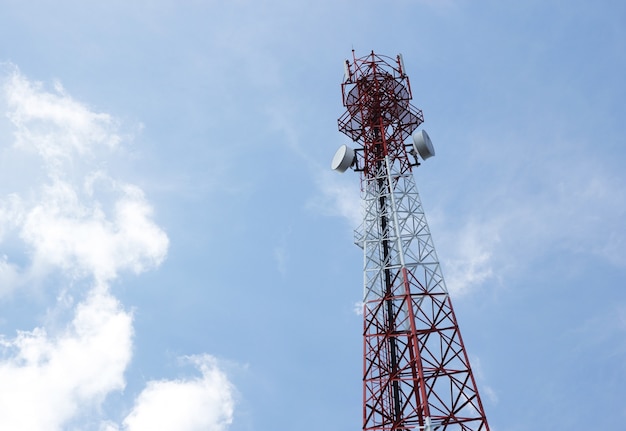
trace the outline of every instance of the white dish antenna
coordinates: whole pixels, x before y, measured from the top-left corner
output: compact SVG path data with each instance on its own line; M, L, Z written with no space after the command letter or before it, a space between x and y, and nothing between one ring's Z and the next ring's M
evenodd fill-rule
M431 140L425 130L421 130L413 133L412 137L414 143L414 147L417 152L422 159L425 160L435 155L435 151Z
M348 168L354 164L356 157L355 150L351 148L346 145L342 145L337 151L334 156L331 163L331 167L332 169L341 173L345 172Z

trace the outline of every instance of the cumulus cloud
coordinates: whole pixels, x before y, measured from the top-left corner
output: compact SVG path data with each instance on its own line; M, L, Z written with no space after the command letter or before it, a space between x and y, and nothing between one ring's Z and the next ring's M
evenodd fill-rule
M97 153L102 146L110 148L119 142L111 116L93 112L67 95L58 84L54 93L46 92L40 84L32 83L14 69L4 81L2 94L14 132L13 146L3 146L4 156L22 152L39 161L32 164L43 167L44 181L0 197L0 241L17 243L25 251L23 256L3 255L0 261L0 280L6 293L38 277L42 280L47 275L57 271L73 280L85 279L90 287L73 311L71 321L67 323L53 319L48 325L17 333L13 338L1 337L0 376L0 429L56 430L76 416L98 406L110 392L124 388L124 373L131 359L132 345L132 317L108 291L107 282L125 268L137 272L160 263L165 256L168 244L167 236L151 219L151 209L141 191L137 187L112 180L100 171L88 172L93 168L83 156ZM62 294L58 302L50 307L52 315L66 306ZM94 178L98 178L108 193L94 192ZM30 179L30 172L23 172L21 178L27 183ZM61 286L45 286L56 290Z
M19 231L19 235L34 256L31 270L44 271L50 267L72 272L74 276L93 275L100 283L114 278L121 269L139 272L159 264L165 257L168 245L167 235L152 221L152 210L139 187L114 180L90 161L89 155L103 154L103 150L118 146L120 139L117 122L108 114L94 112L68 95L59 83L55 85L55 92L47 92L40 83L32 83L15 69L4 81L3 91L8 111L7 116L14 128L14 139L13 151L33 154L42 162L47 179L45 183L33 186L26 197L14 193L0 203L0 240L3 231L12 228Z
M56 304L51 305L46 323L31 330L18 331L14 337L0 336L0 430L56 431L82 422L100 423L100 430L119 430L116 420L100 420L99 408L109 393L125 388L124 374L131 360L133 335L132 316L109 291L108 283L125 271L139 273L159 265L166 256L169 243L167 235L153 220L153 210L142 190L136 186L112 178L99 164L121 141L117 123L110 115L96 112L71 98L58 83L53 92L47 92L41 84L29 81L15 69L3 80L2 97L14 135L13 146L2 142L0 148L8 158L37 159L30 166L40 166L40 176L16 170L10 174L15 189L0 198L0 241L7 250L23 252L18 258L10 253L0 254L0 294L6 294L38 278L46 288L61 291ZM198 378L150 381L121 426L127 431L163 429L182 430L223 430L232 422L233 409L232 386L213 358L205 355L188 358L202 374ZM61 274L75 290L46 282L49 274ZM72 316L68 322L63 322L64 310ZM82 299L74 307L72 294ZM79 291L82 286L89 286L86 292ZM21 179L28 187L19 187Z
M0 429L13 430L47 431L60 429L64 423L86 408L97 406L110 391L123 389L124 385L124 372L131 358L132 316L122 308L120 303L103 289L95 289L77 306L72 321L58 333L50 333L42 326L29 331L21 331L12 339L0 338L3 353L0 362Z
M218 367L216 359L208 355L188 357L201 373L200 377L189 379L151 381L137 398L132 411L123 421L123 431L151 431L156 429L166 431L223 431L232 423L234 408L234 389L227 377Z
M94 112L68 95L59 83L55 85L55 92L46 92L41 83L33 83L14 69L4 81L2 88L8 111L7 116L14 129L13 152L24 152L32 154L42 161L47 180L42 184L36 184L25 197L13 192L7 199L0 200L0 241L5 230L15 229L34 256L33 268L39 271L46 268L60 268L79 276L93 275L99 283L114 278L121 269L139 272L159 264L165 257L168 245L167 235L152 221L152 209L138 187L112 179L86 156L99 154L118 145L121 139L116 121L108 114Z
M166 254L168 243L167 235L151 221L152 209L145 199L143 192L135 186L117 183L109 180L111 187L119 193L112 206L109 218L101 201L81 199L79 191L67 182L56 180L50 184L45 185L36 202L24 215L21 236L34 252L34 263L37 268L52 266L59 267L76 275L92 274L100 282L114 278L120 270L128 269L137 273L161 263Z

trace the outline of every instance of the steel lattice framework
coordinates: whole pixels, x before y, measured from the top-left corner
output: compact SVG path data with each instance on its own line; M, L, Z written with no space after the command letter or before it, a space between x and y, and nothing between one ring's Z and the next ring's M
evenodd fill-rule
M346 76L342 84L343 102L347 110L338 120L340 130L361 146L356 151L354 169L361 173L364 219L362 227L356 232L355 241L364 251L364 318L363 430L464 430L489 431L488 425L448 292L445 284L411 169L419 164L413 154L412 145L403 143L423 121L422 112L409 104L412 97L408 78L404 71L401 57L394 59L372 53L368 56L346 61Z

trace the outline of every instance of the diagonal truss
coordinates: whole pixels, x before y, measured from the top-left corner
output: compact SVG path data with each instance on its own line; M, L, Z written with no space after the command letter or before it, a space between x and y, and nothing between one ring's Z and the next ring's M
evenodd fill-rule
M342 87L347 111L339 120L340 130L364 146L358 152L356 169L361 172L364 213L363 224L354 241L364 250L364 277L363 310L364 319L363 430L438 430L489 431L487 422L429 230L411 169L417 163L411 164L404 141L422 122L422 113L410 105L410 88L399 57L395 68L386 58L373 53L346 65L348 73Z

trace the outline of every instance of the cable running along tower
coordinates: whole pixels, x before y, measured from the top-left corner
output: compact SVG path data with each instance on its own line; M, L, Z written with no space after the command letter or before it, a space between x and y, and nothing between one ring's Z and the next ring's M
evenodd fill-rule
M341 173L350 168L360 173L364 213L363 225L355 232L355 243L364 250L363 338L364 348L363 377L363 430L489 431L486 418L423 210L412 172L419 164L419 158L425 160L434 155L433 145L425 131L416 129L423 121L422 112L411 105L412 94L401 55L394 59L373 53L358 59L353 53L353 60L345 62L345 76L342 85L343 104L348 109L338 120L339 130L352 139L358 147L353 149L345 145L339 148L330 166Z

